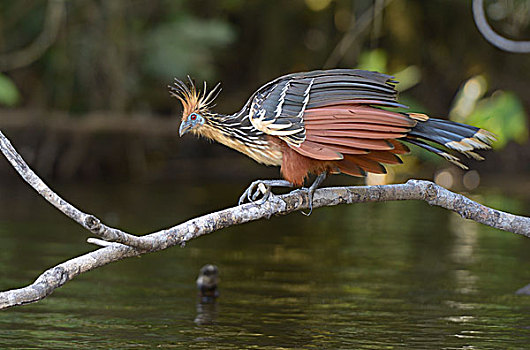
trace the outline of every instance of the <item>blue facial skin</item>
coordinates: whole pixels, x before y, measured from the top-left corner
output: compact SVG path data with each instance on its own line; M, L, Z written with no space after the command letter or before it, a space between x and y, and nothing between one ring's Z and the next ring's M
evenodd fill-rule
M179 131L180 136L182 136L191 130L203 124L204 124L204 118L200 115L196 113L192 113L181 123Z

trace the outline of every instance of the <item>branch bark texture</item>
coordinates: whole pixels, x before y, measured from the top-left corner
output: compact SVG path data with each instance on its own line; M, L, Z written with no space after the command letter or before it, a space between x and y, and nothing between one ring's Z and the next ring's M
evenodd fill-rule
M103 247L67 261L45 271L31 284L22 288L0 292L0 309L35 302L44 298L50 294L57 288L80 274L119 260L165 249L177 245L183 245L188 241L224 228L277 215L285 215L295 211L308 209L307 190L296 190L284 195L273 196L262 205L246 204L230 208L195 218L170 228L142 236L135 236L103 224L95 217L80 211L51 191L26 164L4 135L0 131L0 148L16 170L32 187L62 212L76 221L105 241L89 237L89 242ZM439 206L455 212L463 217L492 227L530 237L530 218L507 213L484 206L460 194L454 193L431 182L419 180L410 180L405 184L324 188L316 190L313 201L313 208L346 204L400 200L422 200L431 205Z

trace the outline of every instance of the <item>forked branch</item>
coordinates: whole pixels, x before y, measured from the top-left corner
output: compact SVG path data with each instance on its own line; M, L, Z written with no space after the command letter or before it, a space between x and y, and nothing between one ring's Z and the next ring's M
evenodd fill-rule
M41 195L65 214L104 240L89 238L89 242L103 247L60 264L45 271L31 284L22 288L0 292L0 309L39 301L49 295L57 288L80 274L119 260L165 249L177 245L182 245L188 241L206 234L231 226L270 217L274 215L285 215L295 211L308 209L308 199L306 190L297 190L281 196L273 196L262 205L246 204L230 208L195 218L170 228L142 236L136 236L102 224L96 217L82 212L54 193L28 166L12 146L7 138L0 131L0 147L2 152L21 176ZM454 211L463 217L496 228L530 237L530 218L507 213L484 206L462 195L454 193L428 181L410 180L404 184L376 186L362 186L323 188L316 190L313 200L313 208L346 204L400 200L419 200Z

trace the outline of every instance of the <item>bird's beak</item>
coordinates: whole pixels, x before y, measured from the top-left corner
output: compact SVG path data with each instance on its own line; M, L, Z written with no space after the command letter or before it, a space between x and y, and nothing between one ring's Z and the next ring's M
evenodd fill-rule
M179 130L179 134L181 137L185 134L192 129L192 125L186 121L183 121L180 126Z

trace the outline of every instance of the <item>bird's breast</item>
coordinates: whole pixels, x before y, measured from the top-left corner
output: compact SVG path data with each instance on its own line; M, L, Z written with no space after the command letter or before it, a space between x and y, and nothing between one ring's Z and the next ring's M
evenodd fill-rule
M246 147L242 149L236 149L258 162L267 165L277 166L281 166L282 162L282 153L280 148L276 143L269 143L262 145L256 145L252 147Z
M220 143L244 154L258 162L266 165L281 166L282 162L282 151L280 143L272 137L264 134L258 136L242 138L217 132L213 132L209 133L203 133L203 135Z

